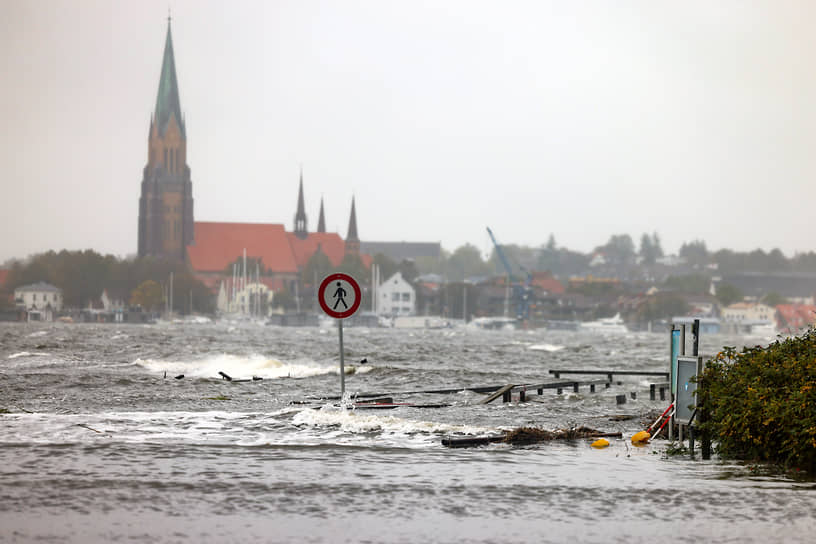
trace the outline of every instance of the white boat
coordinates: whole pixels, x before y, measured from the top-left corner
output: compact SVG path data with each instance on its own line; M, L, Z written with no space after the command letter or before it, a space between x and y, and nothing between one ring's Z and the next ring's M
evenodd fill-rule
M594 332L624 333L629 332L619 313L614 316L609 318L602 318L594 321L584 322L580 323L580 330Z

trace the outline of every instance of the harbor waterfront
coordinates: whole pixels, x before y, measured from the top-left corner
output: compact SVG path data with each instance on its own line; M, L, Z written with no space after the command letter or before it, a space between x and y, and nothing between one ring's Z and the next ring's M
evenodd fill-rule
M650 377L621 375L613 387L527 395L527 402L479 404L486 397L465 387L545 382L554 368L668 371L669 333L600 332L581 330L389 329L354 327L345 328L346 393L384 393L398 402L450 405L438 408L399 407L391 410L348 410L327 399L340 393L337 330L325 327L275 327L243 321L192 324L110 325L48 323L0 323L0 486L0 542L58 541L63 542L631 542L631 538L718 542L812 542L816 531L816 483L743 463L668 454L666 440L635 448L627 438L641 429L650 414L663 412L669 401L649 400ZM522 425L551 430L583 426L624 435L600 451L589 447L592 440L552 441L523 447L498 444L466 449L443 448L443 438L497 434ZM711 356L723 346L767 344L772 337L702 335L699 352ZM444 388L459 389L451 394L409 393ZM628 401L618 406L615 396L626 393Z

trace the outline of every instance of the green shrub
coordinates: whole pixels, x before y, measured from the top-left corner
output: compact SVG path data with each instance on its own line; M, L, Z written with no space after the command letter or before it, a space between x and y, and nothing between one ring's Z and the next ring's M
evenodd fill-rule
M724 456L755 461L764 461L816 474L816 330L811 329L801 336L788 338L765 347L745 348L739 353L732 347L726 347L709 362L703 374L706 393L700 401L709 411L709 420L705 425L718 443L718 452Z

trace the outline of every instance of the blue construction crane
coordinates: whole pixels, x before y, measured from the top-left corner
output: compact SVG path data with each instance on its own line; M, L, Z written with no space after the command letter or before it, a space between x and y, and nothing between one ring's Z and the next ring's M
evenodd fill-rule
M522 283L515 283L513 269L500 245L497 241L490 227L487 227L487 231L493 243L500 260L507 273L508 281L512 282L514 298L516 305L516 318L519 320L527 320L529 317L529 308L532 292L531 284L532 280L532 274L519 264L518 267L525 275Z

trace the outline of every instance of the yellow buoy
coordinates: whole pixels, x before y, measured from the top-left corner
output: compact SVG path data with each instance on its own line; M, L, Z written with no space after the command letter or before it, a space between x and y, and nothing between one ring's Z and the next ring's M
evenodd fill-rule
M607 439L603 438L600 438L591 444L591 447L600 449L603 448L607 447L611 444L610 443Z
M649 432L645 431L640 431L632 436L631 441L634 444L643 443L648 442L651 436Z

